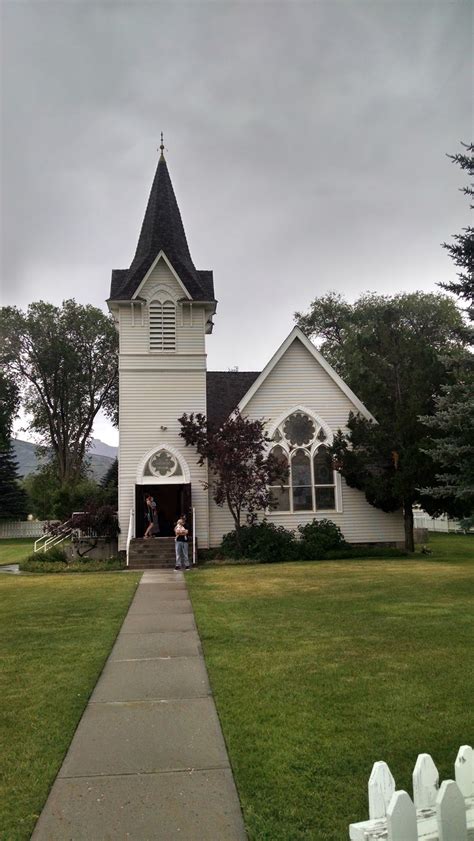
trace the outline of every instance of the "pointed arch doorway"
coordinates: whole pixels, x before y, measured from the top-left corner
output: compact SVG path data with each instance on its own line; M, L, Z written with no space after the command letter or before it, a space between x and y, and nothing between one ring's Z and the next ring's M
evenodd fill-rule
M154 499L157 507L158 521L158 528L154 530L154 538L174 537L174 527L177 520L182 514L186 514L188 529L192 533L192 497L189 467L179 452L171 446L163 445L148 452L143 458L138 467L135 489L135 534L137 538L143 537L148 524L146 498L150 494Z

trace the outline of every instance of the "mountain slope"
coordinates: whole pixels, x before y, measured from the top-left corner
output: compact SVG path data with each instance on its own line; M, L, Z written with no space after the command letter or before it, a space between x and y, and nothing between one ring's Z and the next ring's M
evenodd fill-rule
M105 474L112 463L116 455L116 449L93 438L93 443L88 458L90 461L90 466L89 473L94 480L100 481ZM42 460L37 454L37 445L31 442L24 441L19 439L11 439L19 466L19 476L24 477L34 472L41 467ZM103 454L105 449L106 452L110 451L110 455Z

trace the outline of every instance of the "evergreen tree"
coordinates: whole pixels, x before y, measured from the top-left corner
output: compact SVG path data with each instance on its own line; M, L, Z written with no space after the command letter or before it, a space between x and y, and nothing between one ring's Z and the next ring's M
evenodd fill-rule
M468 226L459 234L453 236L454 243L444 243L443 247L447 249L455 264L461 270L458 274L458 280L440 284L441 287L453 293L467 303L467 311L470 318L474 321L474 227ZM474 177L474 144L467 145L463 143L466 153L449 155L452 161L458 165L472 177ZM474 182L468 186L461 188L462 192L472 200L474 196ZM472 203L469 208L474 209L474 205Z
M434 501L442 504L446 498L454 498L460 507L462 515L468 516L474 512L474 361L472 355L466 359L466 365L457 382L443 387L441 394L435 399L436 411L433 416L420 418L429 430L432 438L426 450L435 463L436 483L424 489L424 493L428 494Z
M118 458L115 458L100 482L100 486L105 491L104 499L107 504L116 508L118 507Z
M105 488L116 487L118 486L118 458L115 458L114 460L102 478L100 482L101 487Z
M0 519L19 519L25 517L28 507L26 493L19 483L18 468L18 463L15 456L11 439L12 422L18 406L18 391L13 381L7 378L6 374L0 371Z

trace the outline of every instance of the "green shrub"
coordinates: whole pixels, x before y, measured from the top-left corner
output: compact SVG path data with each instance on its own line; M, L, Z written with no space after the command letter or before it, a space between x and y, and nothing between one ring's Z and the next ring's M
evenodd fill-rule
M301 536L298 546L297 555L300 560L314 560L323 559L328 552L345 548L349 548L339 527L329 519L318 520L314 519L311 522L298 526L298 530Z
M240 547L238 544L235 530L224 535L220 549L223 557L230 558L250 558L255 561L268 563L294 560L296 556L296 543L294 533L281 526L278 527L264 519L262 522L249 526L242 526L240 532Z
M36 555L28 558L20 564L20 569L25 572L38 573L78 573L99 572L120 570L125 568L125 563L121 560L117 559L101 560L84 560L74 561L70 563L58 562L38 561Z
M220 546L216 548L198 549L198 563L206 563L221 559L223 556Z
M29 555L23 563L27 562L44 563L52 564L57 563L67 564L68 560L68 557L65 549L59 546L52 546L47 552L41 551Z

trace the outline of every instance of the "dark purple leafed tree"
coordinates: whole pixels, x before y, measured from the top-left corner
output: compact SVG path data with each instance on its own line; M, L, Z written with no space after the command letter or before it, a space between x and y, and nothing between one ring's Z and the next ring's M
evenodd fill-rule
M218 430L209 429L206 418L203 414L184 414L179 420L181 427L180 436L184 439L186 446L195 446L200 457L199 464L208 463L212 478L209 483L205 483L206 488L211 488L213 498L218 506L223 507L226 503L234 520L237 540L240 545L240 530L244 514L248 523L255 521L257 512L271 507L271 495L269 487L285 480L286 476L286 465L281 464L276 458L267 452L271 439L265 434L265 421L248 419L237 412L225 421Z

